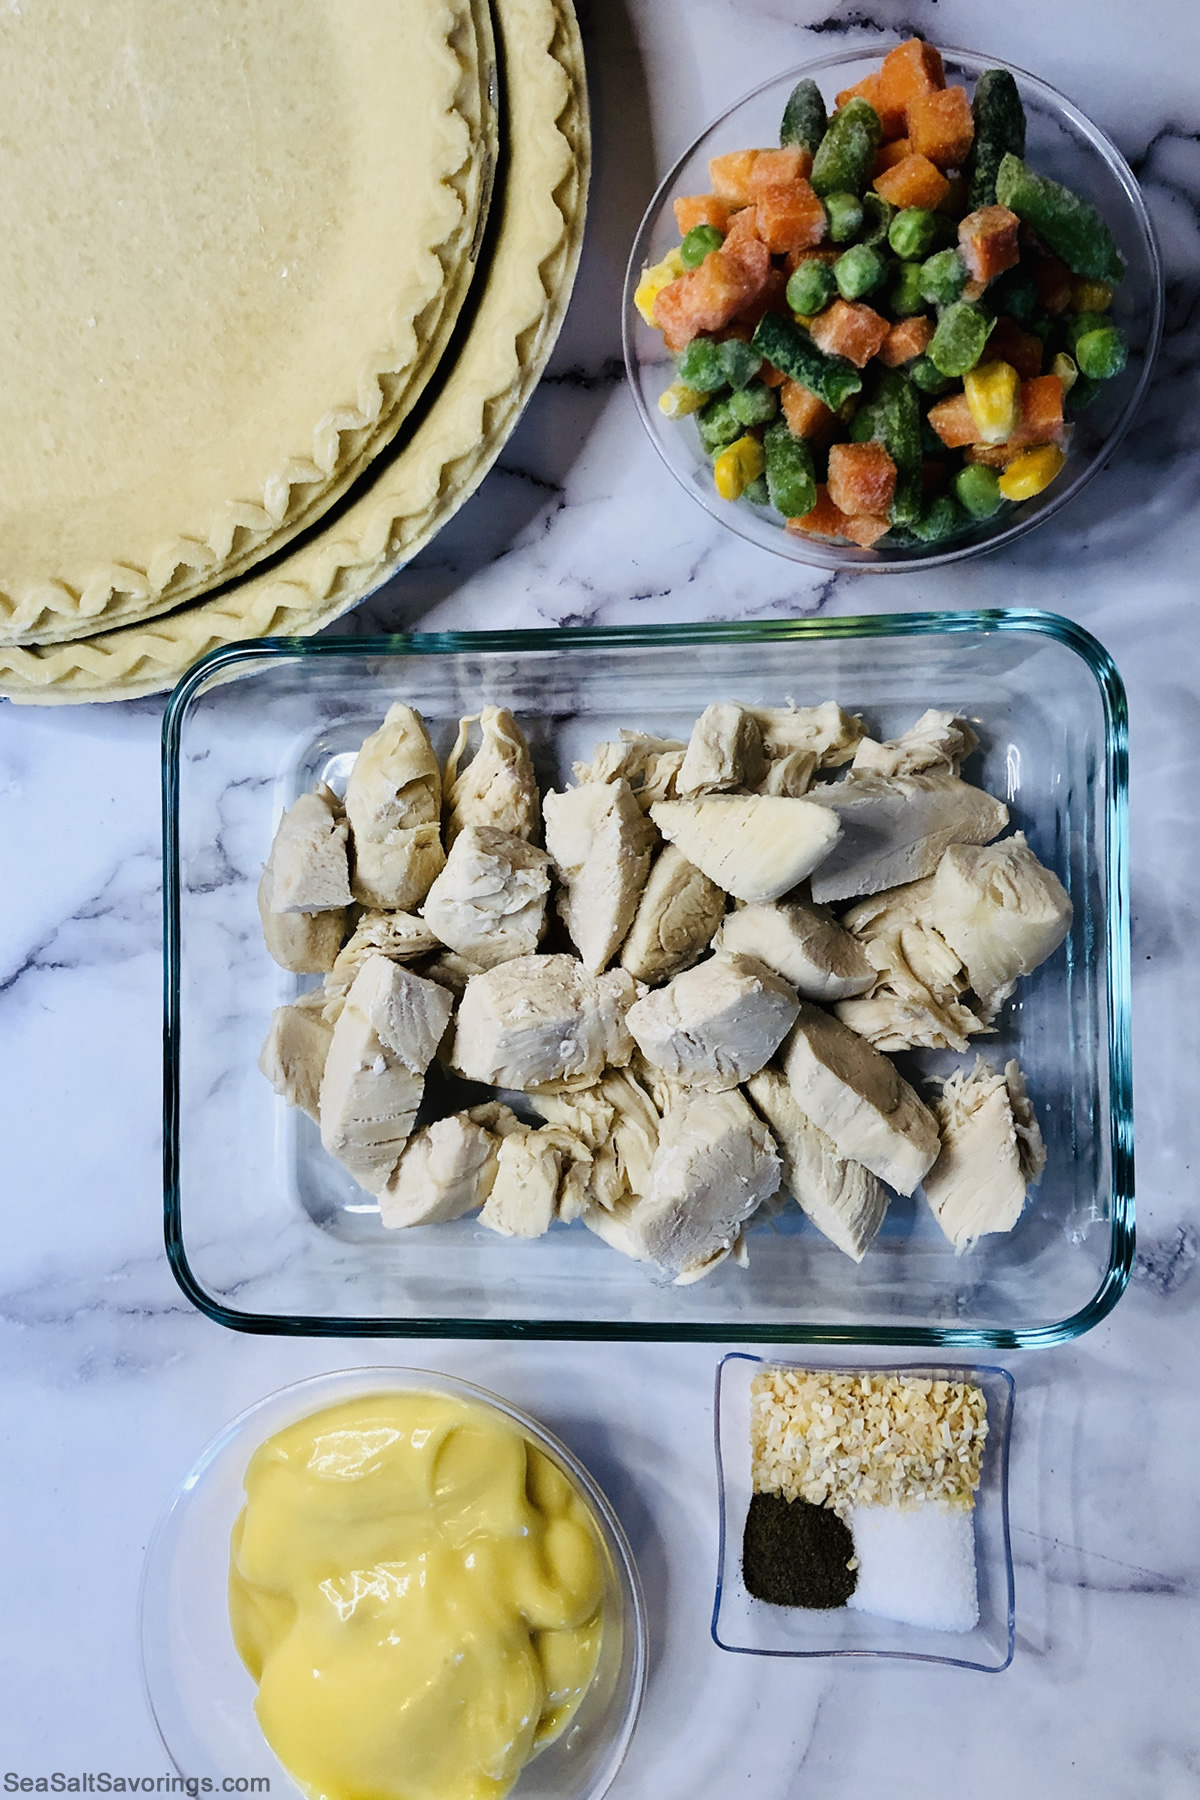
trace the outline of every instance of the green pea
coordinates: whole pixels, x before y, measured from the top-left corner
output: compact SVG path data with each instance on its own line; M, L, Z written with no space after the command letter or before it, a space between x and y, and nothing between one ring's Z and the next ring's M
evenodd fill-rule
M694 269L702 263L710 252L720 248L724 241L724 236L717 228L709 224L701 224L692 228L685 236L680 247L680 257L687 269Z
M677 367L680 379L687 385L701 392L712 393L729 384L720 353L720 347L709 338L696 337L686 346L677 359Z
M770 505L770 496L767 481L765 475L760 475L745 485L743 489L742 498L756 505L765 506Z
M968 464L958 471L953 480L954 495L972 519L982 520L991 517L1003 503L997 474L992 468L981 464Z
M860 234L860 242L872 246L881 246L885 241L897 209L878 194L872 191L864 194L862 202L863 214L863 224Z
M873 291L883 280L887 272L887 262L879 252L864 244L853 246L841 255L832 267L838 290L846 301L854 301Z
M1094 402L1100 392L1101 384L1098 380L1081 374L1066 395L1065 408L1072 413L1082 412Z
M1084 333L1075 340L1075 359L1082 375L1092 380L1108 380L1120 374L1126 365L1127 347L1122 333L1115 327L1107 325Z
M906 208L898 213L889 225L888 242L893 251L904 261L924 260L931 254L941 235L942 227L937 217L932 211L918 208Z
M727 383L736 390L744 389L760 371L762 362L761 354L742 341L730 338L718 345L718 352Z
M709 402L696 414L698 430L703 447L709 455L714 455L743 435L744 427L732 410L729 397L721 397Z
M748 427L766 424L776 417L779 407L778 395L775 390L757 381L732 394L729 404L733 414L743 425Z
M899 319L926 312L928 304L923 293L921 270L915 263L903 263L897 271L889 292L889 298L892 311Z
M938 543L958 535L964 528L968 521L963 509L950 493L942 493L933 498L925 508L920 517L909 529L916 540L923 543Z
M935 396L945 394L954 384L951 378L943 375L935 366L927 355L922 355L913 362L908 371L909 377L913 384L924 393Z
M785 298L792 311L805 317L821 313L837 293L837 284L832 270L827 263L816 257L810 257L799 264L787 283Z
M920 266L922 293L928 302L939 305L950 305L959 299L968 279L968 273L965 263L956 249L948 248L930 255Z
M863 209L859 198L855 194L838 192L825 196L824 203L828 224L828 235L833 243L843 243L854 240L863 225Z

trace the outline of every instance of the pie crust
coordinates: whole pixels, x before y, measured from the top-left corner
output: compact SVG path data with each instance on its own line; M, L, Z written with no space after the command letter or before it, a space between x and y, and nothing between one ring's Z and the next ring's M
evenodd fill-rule
M0 22L0 210L9 276L0 287L0 346L5 368L5 430L0 440L0 642L55 642L155 614L225 582L317 519L394 436L435 368L467 290L490 170L480 99L485 78L470 0L139 0L81 8L61 3L8 8Z
M154 622L43 650L0 649L0 692L23 704L58 704L135 698L169 688L200 656L245 638L314 633L354 605L418 552L476 488L496 459L542 373L562 322L581 247L590 149L582 49L570 0L496 0L493 10L503 46L505 135L510 140L490 259L465 341L411 438L374 466L363 494L352 498L313 537L274 566L226 591Z

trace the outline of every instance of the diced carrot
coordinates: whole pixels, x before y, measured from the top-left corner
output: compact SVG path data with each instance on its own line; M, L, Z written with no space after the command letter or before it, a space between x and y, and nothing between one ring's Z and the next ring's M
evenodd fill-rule
M839 111L853 98L863 98L873 107L878 117L885 138L897 137L904 129L904 105L885 101L882 94L880 72L873 72L853 86L839 92L836 96L836 107Z
M913 152L927 157L942 169L962 167L973 142L974 124L969 98L964 87L955 86L912 97L906 109L908 135Z
M971 464L980 464L1001 470L1026 447L1008 442L1000 445L987 445L981 444L966 446L963 451L964 462Z
M876 176L895 166L912 152L912 145L907 137L898 137L882 144L877 153L872 174Z
M1063 436L1063 383L1057 375L1049 374L1022 381L1020 391L1021 411L1019 424L1008 440L1009 445L1017 448L1049 443L1060 443Z
M960 393L951 395L932 406L928 414L928 423L948 448L959 448L978 441L979 433L970 412L965 394Z
M1020 220L1009 209L999 205L990 205L970 213L960 221L958 229L959 249L971 277L986 283L1017 264L1020 255L1018 239Z
M894 495L897 470L893 459L882 444L870 441L863 443L835 443L830 447L828 463L828 486L830 498L839 509L851 517L861 515L886 516Z
M861 369L879 351L890 329L889 321L861 302L847 302L840 298L812 321L809 329L813 339L824 352L844 356Z
M899 367L924 353L933 337L935 327L933 321L927 316L917 315L898 321L892 325L878 354L881 361L889 368Z
M750 178L754 163L760 153L756 148L731 152L709 159L709 174L714 194L732 207L744 207L750 203Z
M1042 373L1043 344L1036 335L1024 332L1009 316L1001 316L997 320L988 339L987 348L987 359L1007 362L1015 369L1022 380L1028 380Z
M864 548L871 548L874 544L889 528L888 518L874 515L855 515L848 518L844 527L844 535L851 541Z
M821 439L831 434L835 423L835 415L827 405L807 387L792 379L786 379L781 389L780 398L783 414L790 430L795 436L811 439Z
M779 149L759 152L751 169L748 186L751 201L757 200L762 192L775 186L787 185L810 176L813 158L810 150L797 146L787 146Z
M762 288L737 314L737 323L742 324L751 330L768 311L780 311L785 309L785 293L787 278L785 271L770 264Z
M1056 315L1064 312L1071 303L1073 280L1072 274L1060 260L1051 256L1044 256L1035 260L1032 271L1040 305L1049 314Z
M784 373L768 361L764 360L759 371L759 378L767 387L776 388L782 388L788 378Z
M663 330L668 349L677 352L700 333L717 331L729 323L760 291L770 267L769 254L761 244L740 246L741 254L733 254L723 249L712 251L696 269L688 272L661 290L655 302L655 319ZM743 258L752 249L758 249L762 262L761 277L756 281L749 279Z
M911 38L890 51L884 60L879 73L879 87L881 103L887 110L905 113L910 102L916 98L944 88L945 80L942 58L935 47L918 38Z
M809 512L801 517L786 520L786 527L789 531L831 538L844 538L847 534L845 528L849 523L849 518L831 501L826 483L819 483L817 487L817 503Z
M759 191L755 209L759 235L773 253L781 254L793 250L818 246L826 233L827 220L824 207L807 180L801 178L790 183L766 187Z
M753 205L749 205L732 213L727 228L723 248L734 249L741 243L760 240L757 224L756 209Z
M974 303L981 299L987 288L988 282L972 277L965 284L960 298L969 303Z
M711 225L723 233L727 230L729 222L729 206L714 194L707 195L679 197L673 203L675 218L681 236L686 236L689 231L702 224Z
M873 188L888 202L901 209L912 207L934 210L939 206L949 190L947 179L931 160L914 152L874 179Z

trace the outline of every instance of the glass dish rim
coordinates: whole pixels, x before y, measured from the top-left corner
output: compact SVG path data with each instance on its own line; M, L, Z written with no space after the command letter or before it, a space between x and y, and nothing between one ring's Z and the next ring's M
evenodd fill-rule
M892 49L901 39L894 33L835 51L780 72L742 94L706 124L661 179L636 230L627 265L622 296L622 348L626 374L639 418L659 459L675 481L711 518L748 542L803 566L876 575L920 571L964 560L1016 541L1060 512L1104 466L1127 433L1147 391L1161 345L1165 314L1165 280L1162 260L1150 213L1131 167L1107 134L1053 85L1019 65L969 48L938 44L939 51L946 59L1004 69L1041 92L1097 150L1129 200L1147 251L1153 289L1153 310L1140 377L1111 432L1096 453L1043 508L991 535L956 548L903 559L857 560L830 546L795 538L790 548L772 544L741 528L716 498L693 489L670 463L642 389L634 343L638 320L632 297L644 258L644 248L680 172L704 140L735 113L769 88Z
M788 1659L843 1658L891 1660L953 1666L987 1674L1001 1674L1011 1666L1015 1652L1015 1573L1012 1554L1009 1503L1009 1476L1012 1418L1016 1389L1016 1379L1006 1367L990 1364L940 1364L916 1362L889 1364L817 1364L819 1370L847 1374L870 1372L918 1375L940 1370L960 1376L981 1375L999 1378L1009 1391L1004 1434L1000 1443L1000 1500L1007 1597L1007 1655L1001 1664L982 1664L962 1657L934 1655L928 1652L871 1649L855 1647L812 1650L781 1650L725 1643L718 1635L727 1534L725 1469L721 1452L721 1405L724 1370L729 1363L741 1361L774 1367L806 1367L805 1363L793 1363L744 1351L733 1351L720 1358L714 1377L713 1429L718 1488L719 1530L716 1588L710 1626L713 1643L725 1653Z
M372 1378L413 1377L395 1384L402 1390L443 1392L493 1407L515 1422L569 1471L596 1517L613 1558L617 1582L629 1604L633 1651L630 1688L619 1729L610 1747L607 1777L600 1792L606 1793L616 1779L628 1753L644 1701L649 1669L649 1632L645 1598L638 1567L624 1529L609 1498L581 1460L539 1420L503 1396L461 1377L408 1365L366 1365L323 1371L282 1385L244 1407L204 1444L157 1517L142 1558L136 1611L139 1673L143 1696L159 1740L171 1764L178 1766L161 1724L150 1689L145 1646L146 1609L149 1602L152 1566L173 1520L216 1459L240 1437L255 1417L284 1398L361 1377L367 1392Z
M652 1322L524 1319L398 1318L240 1312L209 1295L191 1270L183 1240L179 1179L180 905L178 803L183 728L190 705L211 676L286 658L536 653L576 647L641 648L687 644L783 642L819 639L911 637L1022 631L1059 643L1080 657L1098 685L1105 721L1106 952L1104 974L1110 1023L1108 1049L1112 1183L1109 1259L1092 1299L1065 1319L1027 1329L993 1326L884 1326L755 1324L754 1335L765 1344L1015 1350L1073 1341L1106 1317L1123 1293L1132 1272L1135 1238L1131 1041L1131 978L1128 849L1128 709L1124 684L1109 652L1085 627L1054 613L1032 609L989 609L660 625L423 633L319 639L265 638L217 648L194 664L169 697L162 728L163 928L163 1157L164 1237L169 1265L182 1292L201 1312L226 1328L264 1335L331 1337L545 1338L566 1341L744 1343L745 1322L658 1325Z

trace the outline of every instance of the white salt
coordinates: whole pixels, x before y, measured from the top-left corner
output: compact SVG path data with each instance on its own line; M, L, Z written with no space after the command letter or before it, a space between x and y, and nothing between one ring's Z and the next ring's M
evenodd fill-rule
M902 1623L950 1633L973 1630L979 1617L973 1512L926 1502L908 1510L889 1506L853 1507L848 1519L859 1564L856 1588L848 1602L849 1608Z

